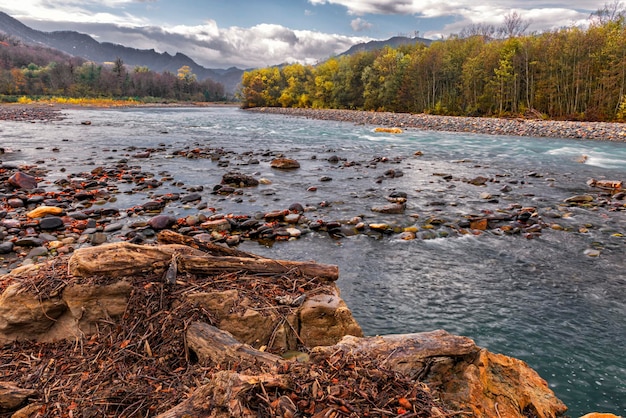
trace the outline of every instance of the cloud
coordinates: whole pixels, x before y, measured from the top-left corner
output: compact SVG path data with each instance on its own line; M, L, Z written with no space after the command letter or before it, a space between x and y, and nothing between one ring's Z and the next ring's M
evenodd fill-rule
M288 63L299 62L305 64L314 64L346 50L356 43L371 41L370 37L354 37L303 30L293 30L280 25L262 24L248 28L236 27L220 28L215 21L209 20L200 25L192 26L180 25L165 27L148 26L142 27L124 27L112 24L101 24L81 23L71 25L74 31L91 34L98 33L96 39L101 42L109 42L133 47L139 49L154 49L158 52L167 52L173 54L180 52L190 57L199 64L209 68L226 68L234 66L241 68L255 68ZM54 25L64 25L58 22Z
M586 23L591 13L601 8L606 4L605 0L596 1L576 0L547 2L543 0L501 0L477 2L473 0L457 0L443 3L439 0L396 0L392 1L378 0L308 0L313 6L333 5L344 6L349 15L411 15L418 18L435 19L444 17L453 19L455 23L439 30L443 33L457 33L457 29L471 24L484 23L499 24L510 11L515 10L526 20L531 20L531 30L543 30Z
M351 22L351 26L352 28L355 32L364 31L371 29L373 25L369 22L359 17L360 18L353 19Z

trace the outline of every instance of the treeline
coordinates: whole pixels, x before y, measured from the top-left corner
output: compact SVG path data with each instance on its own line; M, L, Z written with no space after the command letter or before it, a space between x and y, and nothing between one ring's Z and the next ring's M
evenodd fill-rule
M176 74L169 72L158 73L150 70L146 67L136 67L129 69L119 57L115 62L102 65L67 55L53 49L25 44L8 36L0 35L0 94L5 101L14 100L21 96L37 97L56 96L75 98L130 98L146 101L221 101L226 100L224 85L208 79L199 82L187 66L181 67Z
M613 121L626 121L626 26L623 12L611 15L609 20L600 12L593 24L586 29L570 28L525 36L513 33L504 39L494 39L483 34L468 34L434 42L429 46L417 44L333 58L316 66L290 65L279 68L266 68L246 72L242 79L241 99L243 107L296 107L329 108L476 116L517 116L530 112L554 119Z

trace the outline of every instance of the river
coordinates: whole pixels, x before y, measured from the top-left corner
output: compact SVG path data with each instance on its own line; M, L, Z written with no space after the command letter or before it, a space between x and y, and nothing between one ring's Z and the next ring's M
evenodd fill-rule
M353 234L346 228L346 237L334 238L325 233L309 233L296 240L265 245L245 240L239 248L275 258L315 261L339 265L341 294L367 335L443 330L473 338L479 346L523 360L537 371L569 408L571 417L594 411L626 415L626 212L618 201L612 205L568 206L562 202L571 196L589 194L601 200L603 193L586 185L589 179L626 180L626 143L500 136L407 130L400 134L377 133L372 126L246 112L232 107L66 110L67 119L48 123L0 122L1 145L12 152L0 156L3 162L33 164L49 170L43 186L55 190L54 180L123 159L165 181L159 189L121 193L111 205L123 210L151 199L156 193L200 191L207 207L218 213L250 214L286 208L295 201L307 207L308 218L343 222L359 215L365 222L384 222L399 228L415 225L419 239L404 241L396 234ZM506 213L518 207L535 207L543 220L560 228L544 228L540 234L504 234L496 230L466 235L444 225L457 225L472 214ZM236 170L268 181L230 197L210 193L225 172ZM372 212L372 207L387 204L386 198L395 191L407 194L407 211L399 216ZM280 154L300 161L301 169L289 171L271 169L268 161ZM174 153L195 148L215 150L213 159L189 159ZM164 211L180 216L198 213L196 206L173 201ZM479 187L468 181L480 176L490 180ZM150 149L150 158L134 158L138 151Z

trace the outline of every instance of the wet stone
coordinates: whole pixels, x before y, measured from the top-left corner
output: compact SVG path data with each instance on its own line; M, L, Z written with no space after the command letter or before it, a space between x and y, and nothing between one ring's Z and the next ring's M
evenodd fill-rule
M13 251L13 243L11 242L0 242L0 254L7 254Z
M113 224L106 225L104 228L104 232L108 232L107 233L118 231L122 229L124 225L123 223L111 223Z
M259 181L251 176L236 172L231 172L223 175L222 180L222 184L229 185L236 187L253 187L259 185Z
M42 239L35 237L25 237L18 239L14 244L15 246L24 247L33 247L42 246L44 242Z
M24 207L24 203L21 199L17 198L10 198L12 199L8 199L7 204L12 208L19 208Z
M170 227L175 224L177 220L175 217L168 215L157 215L149 220L147 224L155 230L161 230L166 229Z
M53 230L63 228L64 224L63 220L59 217L53 216L49 216L51 217L46 217L41 219L39 223L39 227L44 230Z
M182 203L187 203L199 201L203 198L202 197L199 193L191 193L191 194L184 196L181 198L180 199Z
M14 174L8 179L8 183L14 187L29 190L35 189L37 186L37 182L36 178L28 174L19 171Z

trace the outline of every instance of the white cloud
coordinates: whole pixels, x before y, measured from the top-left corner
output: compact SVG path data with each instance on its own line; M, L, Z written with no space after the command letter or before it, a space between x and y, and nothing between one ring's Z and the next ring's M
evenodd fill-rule
M373 25L369 22L359 17L351 21L351 25L352 29L356 32L363 31L371 29Z

